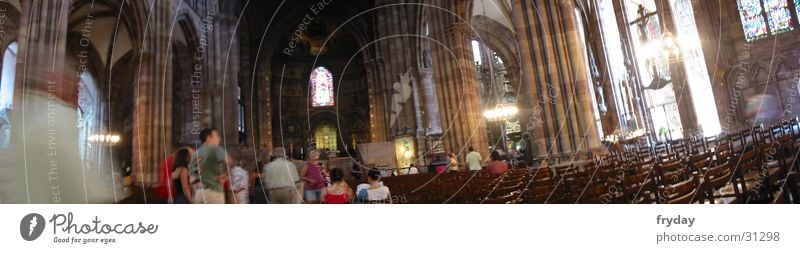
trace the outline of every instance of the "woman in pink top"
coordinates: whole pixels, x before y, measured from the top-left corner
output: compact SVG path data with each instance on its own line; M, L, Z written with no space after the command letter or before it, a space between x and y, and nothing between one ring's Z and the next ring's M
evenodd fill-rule
M322 191L326 184L325 178L326 172L324 167L319 160L319 151L312 151L310 154L310 160L302 168L300 175L305 182L305 202L311 204L315 204L320 202L322 195Z
M509 170L509 166L508 164L498 150L496 150L492 152L490 156L491 160L487 165L487 169L490 174L497 175L503 174Z

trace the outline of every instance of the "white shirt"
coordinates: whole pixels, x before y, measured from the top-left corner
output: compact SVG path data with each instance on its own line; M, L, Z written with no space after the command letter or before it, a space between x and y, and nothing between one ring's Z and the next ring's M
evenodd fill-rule
M231 169L230 175L231 179L231 187L236 196L238 203L244 204L249 202L249 190L248 192L249 184L249 177L248 172L239 166L236 166Z
M390 194L389 188L385 186L381 186L375 189L369 189L371 185L367 184L362 184L357 187L357 195L359 195L364 191L366 191L367 200L370 201L375 201L388 200L389 198L389 192Z
M295 187L295 182L298 182L300 179L298 172L294 164L290 162L283 158L278 158L271 162L265 166L264 171L263 180L267 189L271 189L285 187Z
M466 157L466 162L469 168L469 170L480 170L481 168L481 161L482 159L480 155L481 154L476 151L471 151L473 152L468 153Z
M418 168L417 168L413 166L407 169L402 169L398 171L399 173L399 175L405 175L418 174L419 172Z

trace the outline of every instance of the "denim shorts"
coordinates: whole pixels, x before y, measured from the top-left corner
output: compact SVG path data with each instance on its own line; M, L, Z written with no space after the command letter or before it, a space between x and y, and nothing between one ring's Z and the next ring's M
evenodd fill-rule
M323 189L318 189L314 190L305 190L305 200L308 201L317 201L321 200L322 190Z

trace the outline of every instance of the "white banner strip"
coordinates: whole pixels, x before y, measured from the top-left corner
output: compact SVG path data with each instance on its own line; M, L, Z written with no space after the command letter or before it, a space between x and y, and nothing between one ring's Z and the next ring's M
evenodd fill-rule
M553 249L557 252L601 251L638 252L674 252L678 250L713 252L744 252L795 249L800 226L797 205L512 205L264 205L1 205L0 213L0 246L2 252L224 252L252 250L263 252L528 252Z

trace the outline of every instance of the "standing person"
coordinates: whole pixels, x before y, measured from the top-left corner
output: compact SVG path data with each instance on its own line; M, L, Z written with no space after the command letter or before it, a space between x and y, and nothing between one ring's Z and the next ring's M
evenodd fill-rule
M310 160L303 167L300 174L305 182L305 199L306 203L313 204L319 203L321 199L322 191L326 184L324 168L323 164L319 160L320 154L317 150L309 152Z
M250 204L267 204L267 196L266 189L262 180L263 170L266 164L265 162L261 161L258 164L256 169L252 171L250 178Z
M345 204L350 203L353 197L353 192L352 190L344 179L344 174L342 168L335 168L330 171L330 176L332 183L330 186L323 188L322 197L322 203L329 204Z
M175 187L175 192L173 196L173 204L193 204L193 198L192 181L188 168L191 161L190 151L187 149L180 149L175 154L172 169L172 186Z
M408 171L404 174L407 175L419 174L419 170L418 167L419 161L416 161L412 163L408 169Z
M457 171L459 170L459 166L458 162L456 158L456 154L452 152L448 154L450 155L449 156L448 171L453 172Z
M274 160L265 166L262 176L262 180L268 192L270 202L276 204L295 204L300 202L300 196L295 184L301 183L297 170L294 164L287 160L284 148L280 147L277 147L273 150Z
M466 157L466 162L470 171L474 171L481 170L481 166L482 160L480 153L474 150L473 147L468 147L469 152Z
M368 172L367 183L358 186L356 195L360 203L387 203L391 204L392 202L391 194L388 187L383 185L381 181L381 172L376 168L374 168Z
M231 169L231 189L234 194L235 198L237 204L245 204L249 203L249 193L250 195L249 186L249 174L246 170L241 167L241 160Z
M223 186L227 180L226 165L227 156L225 150L219 146L221 137L217 129L213 128L208 128L200 131L200 139L203 144L197 151L191 162L190 167L193 173L197 173L202 184L202 188L194 196L194 203L205 204L225 204L225 195Z
M176 153L182 150L188 150L190 157L194 151L191 147L183 147L177 149L170 154L164 159L160 165L159 185L155 189L154 195L155 195L157 203L162 203L166 204L170 203L174 203L174 194L182 189L174 187L173 180L176 177L173 175L174 169L174 161Z
M508 171L509 170L509 166L507 162L506 162L504 158L498 150L495 150L491 153L490 158L491 160L487 166L487 169L490 174L495 175L499 175L504 173Z

